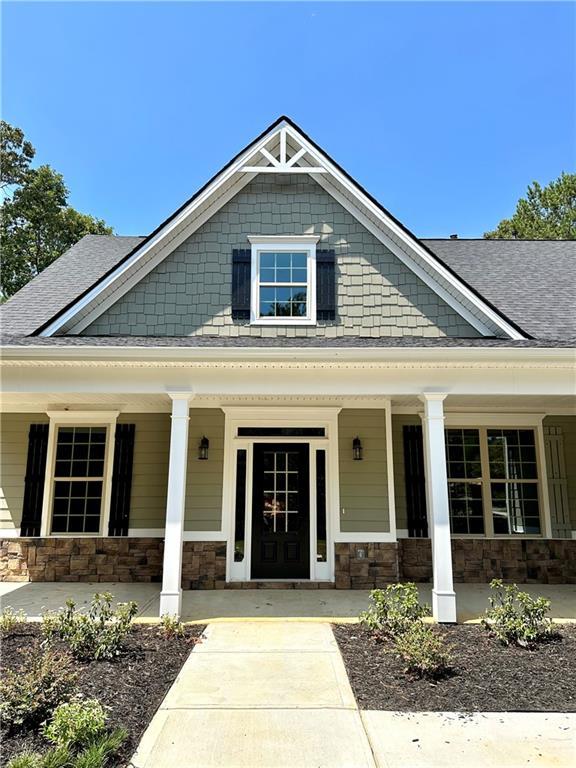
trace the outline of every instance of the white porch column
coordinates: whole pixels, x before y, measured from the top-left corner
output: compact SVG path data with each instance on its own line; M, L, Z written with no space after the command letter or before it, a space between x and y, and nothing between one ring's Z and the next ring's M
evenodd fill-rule
M182 596L181 581L183 537L188 445L189 404L191 396L190 392L170 393L172 401L171 429L165 534L162 589L160 599L160 616L167 614L178 617L181 613L181 602Z
M445 393L423 393L420 399L424 402L423 431L427 501L432 548L433 579L432 602L433 616L437 621L447 623L456 622L456 602L453 584L452 559L445 446L443 401L447 397Z

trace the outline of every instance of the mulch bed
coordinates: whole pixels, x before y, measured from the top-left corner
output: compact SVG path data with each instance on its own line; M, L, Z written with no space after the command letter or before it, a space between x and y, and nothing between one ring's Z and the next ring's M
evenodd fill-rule
M503 646L480 625L456 625L435 628L451 646L454 666L450 675L438 681L421 679L405 672L402 661L394 654L390 641L379 639L363 625L334 625L334 631L358 705L363 710L491 712L507 711L576 712L576 625L561 625L555 637L532 650Z
M127 764L136 748L143 733L205 627L198 625L186 627L185 637L167 639L160 635L157 625L135 625L124 643L124 649L115 661L76 661L79 692L88 698L97 698L103 706L109 707L109 723L115 727L122 725L130 734L114 764L118 766ZM38 648L42 639L40 624L26 623L2 638L0 661L0 676L5 670L18 668L21 664L21 649ZM2 744L0 766L5 766L14 755L25 749L35 749L41 752L46 750L50 745L37 733L29 731L11 734L2 729L0 739ZM55 642L52 647L65 651L65 645Z

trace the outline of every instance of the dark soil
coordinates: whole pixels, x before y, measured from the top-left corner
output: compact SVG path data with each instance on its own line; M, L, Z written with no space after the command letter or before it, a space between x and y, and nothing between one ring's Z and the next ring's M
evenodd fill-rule
M437 681L421 679L405 672L403 662L394 654L391 641L380 639L362 625L334 625L334 631L358 705L362 709L412 711L499 711L576 712L576 626L566 625L559 627L559 634L531 650L504 646L481 625L460 625L435 628L452 648L453 668L449 675Z
M122 653L113 661L75 661L78 674L78 691L86 697L98 699L101 704L109 708L109 723L114 727L124 727L129 735L114 765L119 766L127 764L136 748L142 735L189 654L203 631L204 627L194 625L186 628L185 637L167 639L159 633L158 626L135 625L125 641ZM3 636L0 657L0 676L5 670L20 668L22 661L20 651L33 647L40 652L41 633L39 624L28 623ZM4 728L0 734L1 745L0 766L5 766L14 755L26 749L36 749L41 752L50 746L37 732L25 731L9 734ZM55 643L54 647L64 651L65 644Z

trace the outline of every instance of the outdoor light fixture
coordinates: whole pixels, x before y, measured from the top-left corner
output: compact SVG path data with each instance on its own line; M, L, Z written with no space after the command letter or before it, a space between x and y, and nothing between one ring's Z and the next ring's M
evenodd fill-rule
M355 437L353 440L353 458L356 462L362 460L363 456L363 450L361 441L359 437Z
M209 445L209 441L207 437L203 436L199 444L198 451L198 460L207 460L208 458Z

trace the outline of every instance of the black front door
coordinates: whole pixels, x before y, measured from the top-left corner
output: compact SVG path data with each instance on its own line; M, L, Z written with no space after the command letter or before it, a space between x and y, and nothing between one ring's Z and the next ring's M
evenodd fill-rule
M255 444L253 468L252 544L251 577L259 579L294 578L309 578L309 541L310 529L309 492L309 446L297 444Z

